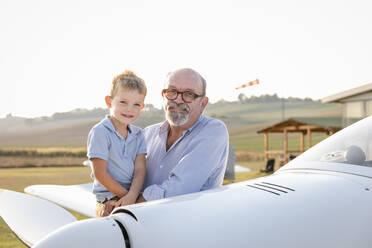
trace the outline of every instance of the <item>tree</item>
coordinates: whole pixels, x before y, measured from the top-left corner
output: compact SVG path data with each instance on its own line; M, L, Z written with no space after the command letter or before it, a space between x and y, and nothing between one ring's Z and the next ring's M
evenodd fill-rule
M238 96L238 99L240 103L244 103L247 102L248 99L246 95L242 93L241 92Z

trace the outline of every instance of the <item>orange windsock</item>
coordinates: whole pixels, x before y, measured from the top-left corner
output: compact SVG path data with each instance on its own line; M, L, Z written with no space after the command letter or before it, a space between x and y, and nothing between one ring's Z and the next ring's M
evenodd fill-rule
M252 81L251 81L247 83L241 85L235 88L237 90L241 88L244 88L248 86L252 86L258 84L259 84L259 80L257 79Z

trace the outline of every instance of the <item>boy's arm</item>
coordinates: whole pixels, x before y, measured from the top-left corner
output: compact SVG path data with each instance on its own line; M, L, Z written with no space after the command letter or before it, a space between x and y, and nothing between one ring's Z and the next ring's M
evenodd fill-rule
M130 189L128 193L126 195L116 202L115 207L123 206L132 204L136 203L136 201L143 186L146 174L146 159L145 154L137 154L136 157L134 165L134 174Z
M128 191L117 182L107 171L107 163L105 160L98 158L93 158L91 159L94 176L105 188L117 196L121 198L122 197L128 193Z

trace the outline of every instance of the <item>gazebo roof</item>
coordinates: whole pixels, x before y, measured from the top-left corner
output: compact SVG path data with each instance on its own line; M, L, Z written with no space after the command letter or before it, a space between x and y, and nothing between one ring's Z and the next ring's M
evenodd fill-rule
M341 130L341 128L336 126L327 126L316 124L315 122L319 123L322 118L311 118L313 119L307 118L290 118L288 119L274 124L261 130L257 131L257 133L282 133L286 128L287 132L299 132L306 133L309 128L312 132L323 132L328 134L337 132L337 131Z

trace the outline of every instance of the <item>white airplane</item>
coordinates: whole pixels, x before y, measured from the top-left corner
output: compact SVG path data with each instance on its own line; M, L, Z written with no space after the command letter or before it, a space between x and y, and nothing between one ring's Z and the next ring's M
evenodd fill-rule
M324 140L295 159L270 176L224 186L212 190L118 208L108 217L77 221L72 215L57 204L91 217L94 216L95 198L90 192L90 184L70 186L44 185L29 186L24 190L31 195L4 190L0 193L0 215L20 239L29 246L38 248L45 247L108 247L112 248L181 247L243 247L266 248L274 247L297 248L347 247L362 248L372 248L372 117L368 117Z

